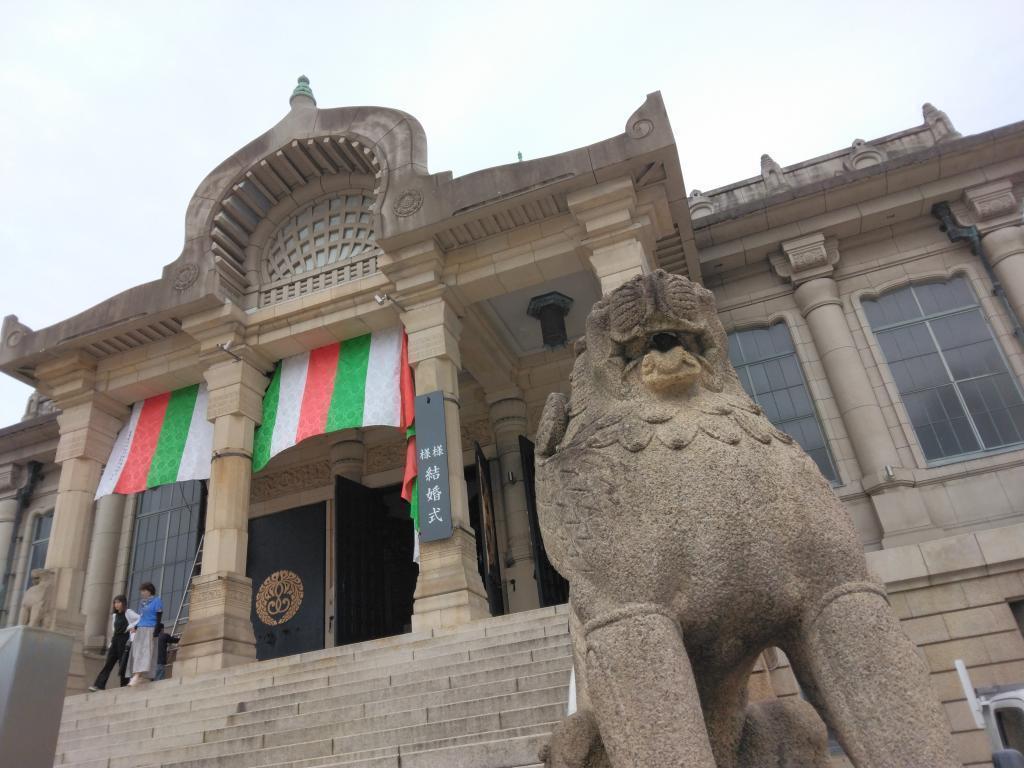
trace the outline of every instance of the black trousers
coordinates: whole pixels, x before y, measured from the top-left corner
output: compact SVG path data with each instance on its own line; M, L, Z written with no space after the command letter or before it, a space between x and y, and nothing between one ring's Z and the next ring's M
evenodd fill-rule
M105 662L94 683L95 687L101 690L105 689L109 676L115 665L119 667L120 686L127 686L128 680L125 674L128 654L126 652L129 636L125 635L114 635L107 651Z

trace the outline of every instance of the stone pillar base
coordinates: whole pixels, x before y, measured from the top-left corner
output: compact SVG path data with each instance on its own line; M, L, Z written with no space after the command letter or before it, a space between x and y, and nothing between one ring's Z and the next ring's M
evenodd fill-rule
M59 633L70 637L72 641L72 649L68 673L66 690L68 694L84 692L91 683L86 666L86 659L83 643L83 632L86 621L84 614L66 610L55 610L45 615L41 629Z
M412 621L412 631L454 627L490 616L489 606L478 571L474 536L461 528L456 528L451 539L422 543L420 555L420 574L417 584Z
M251 621L252 586L249 578L226 572L194 576L192 583L189 618L178 649L174 670L175 676L187 676L252 662L256 660L255 638Z

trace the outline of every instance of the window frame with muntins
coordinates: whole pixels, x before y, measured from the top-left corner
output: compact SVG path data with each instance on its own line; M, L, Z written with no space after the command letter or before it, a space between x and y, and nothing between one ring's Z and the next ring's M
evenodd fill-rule
M26 570L23 582L23 593L31 586L31 575L34 570L44 568L47 554L49 541L51 536L54 517L54 511L51 510L45 513L37 515L32 522L32 530L26 563ZM44 535L40 530L45 524L46 528Z
M164 603L163 620L169 631L182 603L182 598L188 588L199 541L204 529L206 491L205 482L197 480L170 484L147 490L139 494L136 499L130 564L127 581L129 606L135 608L138 603L140 585L148 581L153 583ZM188 621L189 607L187 600L179 618L179 626Z
M922 280L897 286L860 299L865 318L887 368L926 466L936 466L1024 448L1024 397L1018 377L1010 365L966 274L959 273L944 279ZM930 362L934 383L911 385L916 376L921 381L928 373L919 366L912 369L909 362L934 356L936 360ZM987 356L985 371L961 376L970 354ZM903 340L918 343L917 353L900 357L893 354L900 341L896 334L904 334ZM943 290L955 302L950 305L927 312L921 295L927 296L929 304L937 304ZM992 409L982 389L985 383L993 384L988 395L997 394L1004 407ZM976 337L958 345L943 346L956 332L966 336L973 331ZM892 311L904 312L915 309L917 314L891 320ZM936 414L935 405L945 416L945 420L924 420ZM937 399L930 408L923 396L934 392ZM948 425L948 434L941 437L937 426ZM972 408L971 401L984 404L984 409ZM1016 439L1003 440L1002 431ZM979 346L987 347L986 351L979 353ZM1008 417L1003 423L996 417Z
M824 477L835 487L843 483L814 398L804 374L802 362L797 353L790 328L783 319L767 325L733 330L728 333L729 357L744 390L762 409L767 417L777 428L793 437L815 462ZM756 366L764 366L774 363L778 365L780 375L787 376L783 368L787 360L792 360L791 371L795 371L799 380L778 388L770 385L762 391L756 386L752 370ZM786 418L772 418L772 413L779 410L775 401L775 393L785 391L790 394L794 390L801 390L807 402L806 412L798 412ZM766 355L756 350L750 358L744 348L744 336L751 342L757 333L766 333L772 340L774 350ZM821 445L808 447L805 431L807 420L812 420ZM788 428L800 423L800 434L792 434ZM776 343L784 339L788 348L780 348ZM789 394L794 410L798 410ZM769 403L768 397L774 398ZM768 379L767 370L764 375Z

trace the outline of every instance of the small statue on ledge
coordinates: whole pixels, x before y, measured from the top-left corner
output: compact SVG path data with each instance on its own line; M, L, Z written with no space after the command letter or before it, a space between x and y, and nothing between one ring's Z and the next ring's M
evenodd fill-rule
M46 569L34 569L31 573L32 586L28 588L22 598L18 624L30 627L45 628L48 621L51 610L50 604L54 577L54 571Z

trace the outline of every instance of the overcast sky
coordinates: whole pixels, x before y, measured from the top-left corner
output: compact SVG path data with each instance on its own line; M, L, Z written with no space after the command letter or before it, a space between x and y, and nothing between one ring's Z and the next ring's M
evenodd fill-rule
M404 109L419 118L428 136L430 171L452 170L456 175L495 165L557 153L615 135L649 92L661 89L673 124L687 188L704 190L756 175L763 151L786 165L921 123L921 104L931 100L967 135L1024 119L1024 2L1018 0L959 2L639 2L361 2L56 2L0 0L0 314L15 314L32 328L45 327L136 284L154 279L181 252L185 206L197 184L215 165L284 116L297 75L307 74L320 107L374 104ZM0 425L19 420L30 389L0 374Z

